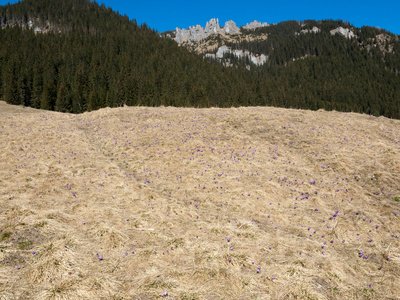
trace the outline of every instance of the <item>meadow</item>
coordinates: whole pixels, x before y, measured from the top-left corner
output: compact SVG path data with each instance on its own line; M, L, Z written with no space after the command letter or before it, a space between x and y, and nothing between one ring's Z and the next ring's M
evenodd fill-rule
M260 107L219 109L128 107L102 109L77 115L60 113L8 105L0 101L0 299L400 299L400 121L362 114Z

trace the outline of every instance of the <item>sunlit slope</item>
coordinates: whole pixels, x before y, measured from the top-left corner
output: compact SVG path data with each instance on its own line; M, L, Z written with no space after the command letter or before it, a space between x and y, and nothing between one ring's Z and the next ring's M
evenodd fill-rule
M268 107L213 109L127 107L108 109L78 115L64 114L6 105L0 102L0 297L7 299L34 299L57 298L72 299L121 298L146 299L161 298L166 291L169 298L204 299L277 299L288 298L321 299L395 299L399 296L400 255L400 121L357 114L320 111L291 110Z

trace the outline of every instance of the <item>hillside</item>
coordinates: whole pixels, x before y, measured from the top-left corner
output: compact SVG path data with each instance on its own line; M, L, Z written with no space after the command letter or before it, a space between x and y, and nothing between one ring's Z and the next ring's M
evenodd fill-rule
M219 109L120 107L76 115L12 106L0 101L0 198L0 299L161 299L166 291L170 299L396 299L400 293L399 281L400 271L400 124L398 120L351 113L299 110L263 107Z
M174 41L160 38L159 34L145 25L138 26L136 22L94 2L82 0L67 0L53 1L27 0L17 4L0 7L0 17L1 21L0 40L2 46L0 50L0 97L8 103L64 112L79 113L105 107L116 107L124 105L135 105L158 106L163 105L204 107L211 106L231 106L239 101L239 90L245 104L256 98L255 86L260 84L243 72L227 71L221 66L213 66L196 55L178 47Z
M322 20L288 21L275 24L260 23L256 21L239 28L233 21L226 22L223 28L219 25L218 20L211 19L204 28L198 25L187 30L178 28L172 32L163 33L163 36L172 38L181 46L213 62L217 62L225 66L250 70L249 74L257 74L258 78L268 78L265 89L274 106L280 106L284 103L297 103L293 107L336 109L342 111L356 111L376 115L394 116L390 111L398 114L400 103L400 96L398 87L400 83L400 40L398 36L385 30L366 26L359 28L340 20ZM248 26L253 23L257 26Z
M135 21L93 1L81 0L46 1L42 0L25 0L13 5L0 6L0 98L8 103L64 112L80 113L106 107L131 106L219 107L260 106L274 106L292 108L321 109L365 113L377 116L382 115L392 118L400 118L400 65L398 37L386 31L367 27L359 29L343 21L292 21L251 29L240 29L239 34L230 34L237 30L231 21L225 35L211 35L203 40L200 49L179 47L176 42L144 25L138 26ZM220 51L221 61L212 58L222 46L229 47L229 51ZM352 32L351 39L339 33L347 30ZM332 34L331 30L339 30L337 34ZM260 66L253 65L254 59Z

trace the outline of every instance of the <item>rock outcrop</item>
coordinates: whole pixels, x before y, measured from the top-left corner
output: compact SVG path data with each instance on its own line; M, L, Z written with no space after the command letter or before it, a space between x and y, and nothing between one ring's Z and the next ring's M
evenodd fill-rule
M392 38L390 35L383 33L380 34L375 36L375 38L371 38L369 39L369 43L367 45L363 45L367 50L368 52L374 47L379 49L384 55L387 53L392 53L394 50L394 45L395 44L391 43ZM397 34L394 38L395 41L398 41L398 37Z
M256 20L252 21L251 23L247 23L246 26L243 26L247 29L255 29L261 27L265 27L270 26L267 22L262 23Z
M206 26L204 30L207 33L212 34L216 34L220 32L221 30L220 28L218 19L212 19L206 23ZM198 25L198 26L202 27L199 25Z
M196 42L205 39L208 35L203 27L199 25L195 25L197 26L192 26L187 29L182 29L176 28L175 36L175 40L179 45L183 42L188 42L192 41Z
M179 44L189 46L193 50L204 55L204 58L212 59L216 59L222 62L226 66L231 66L229 59L224 59L225 54L231 54L240 59L248 58L253 64L259 66L265 64L267 60L267 56L263 54L259 55L256 55L248 51L240 50L232 50L229 46L224 45L224 41L231 39L229 35L239 35L239 41L241 37L239 28L234 21L230 20L225 23L224 27L219 26L219 20L214 18L207 22L205 28L200 25L192 26L187 29L176 28L174 40ZM212 35L221 35L222 45L221 47L221 43L215 54L206 52L218 47L218 43L211 40L203 44L199 42ZM247 24L242 28L250 29L254 29L256 28L270 26L269 24L256 21ZM266 39L268 35L256 36L261 39Z
M318 27L314 26L311 30L311 32L315 33L319 33L321 31Z
M338 34L343 36L349 39L352 38L356 37L355 36L354 32L352 31L348 28L339 27L335 29L330 31L331 35L333 35Z
M239 27L238 27L234 21L230 20L231 21L227 21L225 24L223 32L225 34L238 34L240 31Z
M322 31L317 27L315 25L311 30L307 29L304 29L299 32L301 33L295 33L295 35L305 34L310 33L318 33Z
M205 54L205 58L210 58L222 60L223 59L225 54L232 54L238 58L241 59L248 57L253 64L259 66L264 64L267 60L267 56L263 54L259 56L257 56L248 51L238 50L233 50L229 47L225 46L220 46L222 47L219 47L216 54L212 54L208 53Z
M192 41L193 42L197 42L201 41L205 39L209 36L218 34L227 35L234 35L240 33L240 29L234 21L230 20L225 23L224 27L220 27L219 20L214 18L207 22L205 28L200 25L192 26L188 29L184 29L176 28L175 33L175 41L179 44L186 43L190 45ZM254 28L269 26L269 24L265 23L261 23L257 21L252 22L247 24L244 28L249 29L256 29Z
M175 41L179 44L186 42L189 44L192 42L198 42L205 39L210 35L221 33L234 34L236 25L233 21L228 21L225 26L228 30L221 30L218 19L212 19L207 22L205 28L200 25L192 26L188 29L184 29L176 28L175 33Z
M232 50L228 47L226 46L222 46L220 47L219 47L216 54L216 58L222 59L225 53L230 53L231 51Z

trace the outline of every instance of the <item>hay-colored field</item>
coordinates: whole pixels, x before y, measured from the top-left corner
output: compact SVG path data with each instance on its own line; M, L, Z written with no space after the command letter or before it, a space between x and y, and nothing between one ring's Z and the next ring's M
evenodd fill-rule
M126 107L100 110L79 115L63 114L13 106L0 102L0 299L7 299L178 299L400 299L400 121L350 113L282 109L267 107L216 109Z

